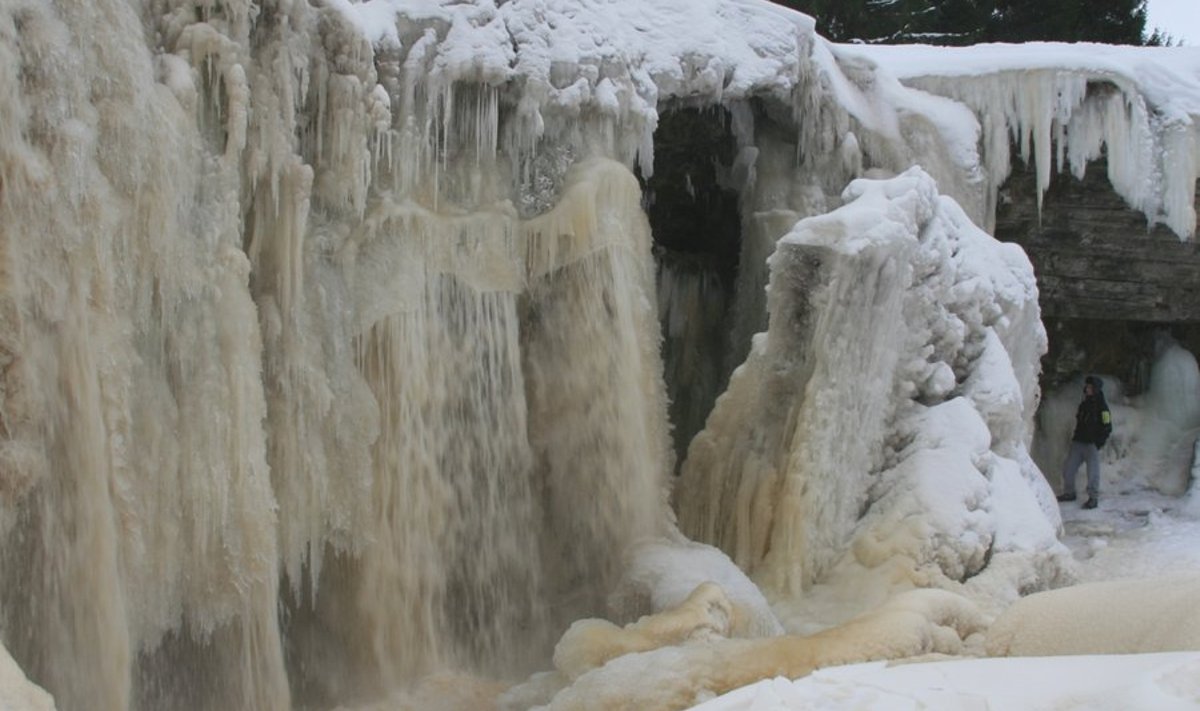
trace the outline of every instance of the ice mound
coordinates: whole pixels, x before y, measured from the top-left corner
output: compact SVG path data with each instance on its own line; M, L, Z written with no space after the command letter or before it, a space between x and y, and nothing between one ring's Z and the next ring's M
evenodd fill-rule
M692 541L657 539L642 542L633 547L623 581L609 597L609 606L616 618L622 619L660 612L678 606L700 585L711 582L719 585L730 603L732 616L726 636L745 637L763 637L781 634L783 629L758 587L719 549Z
M710 623L722 615L695 614L704 608L710 612L720 607L721 591L712 584L700 587L681 607L641 620L621 630L593 621L581 622L564 636L560 649L571 645L573 659L585 656L598 661L615 649L614 640L620 639L625 653L587 671L560 690L541 676L501 697L503 709L527 708L538 696L553 695L536 708L552 711L584 711L633 707L642 711L683 709L746 684L779 676L798 678L822 667L873 660L901 658L929 654L961 654L976 647L985 621L976 608L959 595L937 590L911 591L844 625L809 637L785 636L754 640L726 639ZM583 632L602 628L604 633L594 637ZM680 632L689 629L699 634L680 636Z
M843 208L799 222L771 258L770 326L717 404L704 431L693 440L677 491L683 532L719 547L769 591L801 600L813 586L860 587L863 571L874 571L876 590L931 586L967 590L981 598L1014 599L1020 591L1048 586L1065 574L1065 550L1055 538L1059 520L1049 489L1027 452L1030 422L1037 400L1037 361L1045 347L1031 266L1019 248L995 241L971 223L925 172L915 168L891 180L856 180L845 190Z

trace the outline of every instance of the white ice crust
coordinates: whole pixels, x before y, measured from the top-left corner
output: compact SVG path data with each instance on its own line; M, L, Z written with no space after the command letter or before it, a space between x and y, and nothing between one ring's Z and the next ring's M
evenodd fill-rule
M55 705L51 696L38 686L29 681L5 648L0 644L0 709L7 711L54 711Z

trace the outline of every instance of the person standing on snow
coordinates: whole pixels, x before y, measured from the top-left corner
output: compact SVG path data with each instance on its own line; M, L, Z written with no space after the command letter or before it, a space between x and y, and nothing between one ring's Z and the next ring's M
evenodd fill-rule
M1084 398L1077 408L1076 425L1069 452L1062 473L1064 492L1056 497L1059 502L1076 501L1076 473L1081 463L1087 462L1087 488L1088 498L1081 508L1092 509L1097 508L1100 473L1099 450L1104 445L1112 430L1111 415L1102 390L1103 381L1095 376L1086 376L1084 388Z

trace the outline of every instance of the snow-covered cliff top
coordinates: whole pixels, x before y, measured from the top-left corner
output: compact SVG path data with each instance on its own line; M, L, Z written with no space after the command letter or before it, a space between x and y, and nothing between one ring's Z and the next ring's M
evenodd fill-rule
M438 66L461 77L473 75L494 83L520 77L559 84L554 64L585 65L617 64L629 67L649 99L703 92L738 98L768 89L790 89L801 54L809 55L815 36L812 18L762 0L659 0L649 3L626 0L486 0L468 3L457 0L331 0L330 4L352 20L377 47L401 48L403 27L409 23L438 23L448 28L438 48ZM1200 47L1142 48L1094 44L1029 43L1020 45L988 44L968 47L835 45L835 56L867 58L881 66L883 72L903 80L926 77L976 77L993 74L1047 69L1088 75L1135 87L1168 119L1179 120L1200 115Z
M924 45L887 46L877 45L838 45L838 53L869 58L902 81L931 77L966 78L1009 72L1048 70L1082 74L1124 86L1136 87L1165 119L1189 122L1200 116L1200 47L1135 47L1098 44L1029 43L1025 44L985 44L966 47L940 47Z
M438 65L453 73L496 82L517 78L560 86L562 65L602 67L600 77L584 73L569 79L568 88L585 79L594 87L613 70L627 67L641 96L653 102L662 96L703 92L739 96L767 89L790 89L803 44L813 33L813 19L760 0L661 0L651 3L622 0L530 0L459 2L452 0L370 0L361 4L337 0L332 4L350 18L377 47L397 48L405 42L398 27L406 21L437 22L449 28L438 50Z
M1145 213L1151 223L1164 223L1183 239L1194 235L1196 228L1195 193L1200 157L1200 50L1193 48L1143 48L1089 44L1032 43L1023 45L995 44L956 48L922 46L882 47L838 45L839 55L874 62L885 72L898 77L907 86L959 101L970 107L982 122L982 158L994 185L1008 176L1010 147L1016 143L1022 159L1035 165L1040 191L1046 190L1052 170L1069 170L1081 178L1089 162L1105 157L1110 184L1131 206Z
M753 96L772 97L790 109L804 142L821 135L824 144L800 149L809 154L831 151L830 137L856 132L855 151L865 131L877 136L868 164L901 170L920 162L986 226L994 206L994 192L1010 173L1012 148L1035 167L1043 192L1052 171L1069 169L1081 176L1088 163L1107 156L1110 182L1131 206L1185 238L1195 234L1194 190L1200 163L1200 49L1115 47L1090 44L985 45L968 47L834 45L815 35L813 19L762 0L508 0L451 1L334 0L333 4L380 52L402 57L406 67L419 68L435 95L456 82L477 82L504 89L529 146L540 140L556 117L571 122L583 115L617 120L624 147L616 152L623 161L637 153L645 174L652 170L653 134L662 105L673 100L726 107ZM940 134L941 160L904 123L914 116ZM823 120L821 110L832 105L854 120L850 125ZM948 159L949 169L932 166Z

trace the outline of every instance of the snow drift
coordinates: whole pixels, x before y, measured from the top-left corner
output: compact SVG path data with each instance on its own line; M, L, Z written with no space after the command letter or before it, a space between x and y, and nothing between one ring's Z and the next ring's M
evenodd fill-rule
M696 711L784 711L813 708L851 708L873 711L901 708L920 708L935 711L955 711L982 702L996 707L1045 711L1072 707L1188 711L1195 708L1200 688L1200 653L1178 653L1060 657L1055 660L995 658L972 660L933 661L920 664L871 663L820 670L810 676L794 681L778 678L761 682L695 707Z
M1164 578L1137 579L1085 584L1031 595L1015 603L993 623L988 633L987 650L992 656L1031 656L1146 653L1178 651L1200 651L1200 615L1193 604L1200 585L1200 577L1193 574Z

